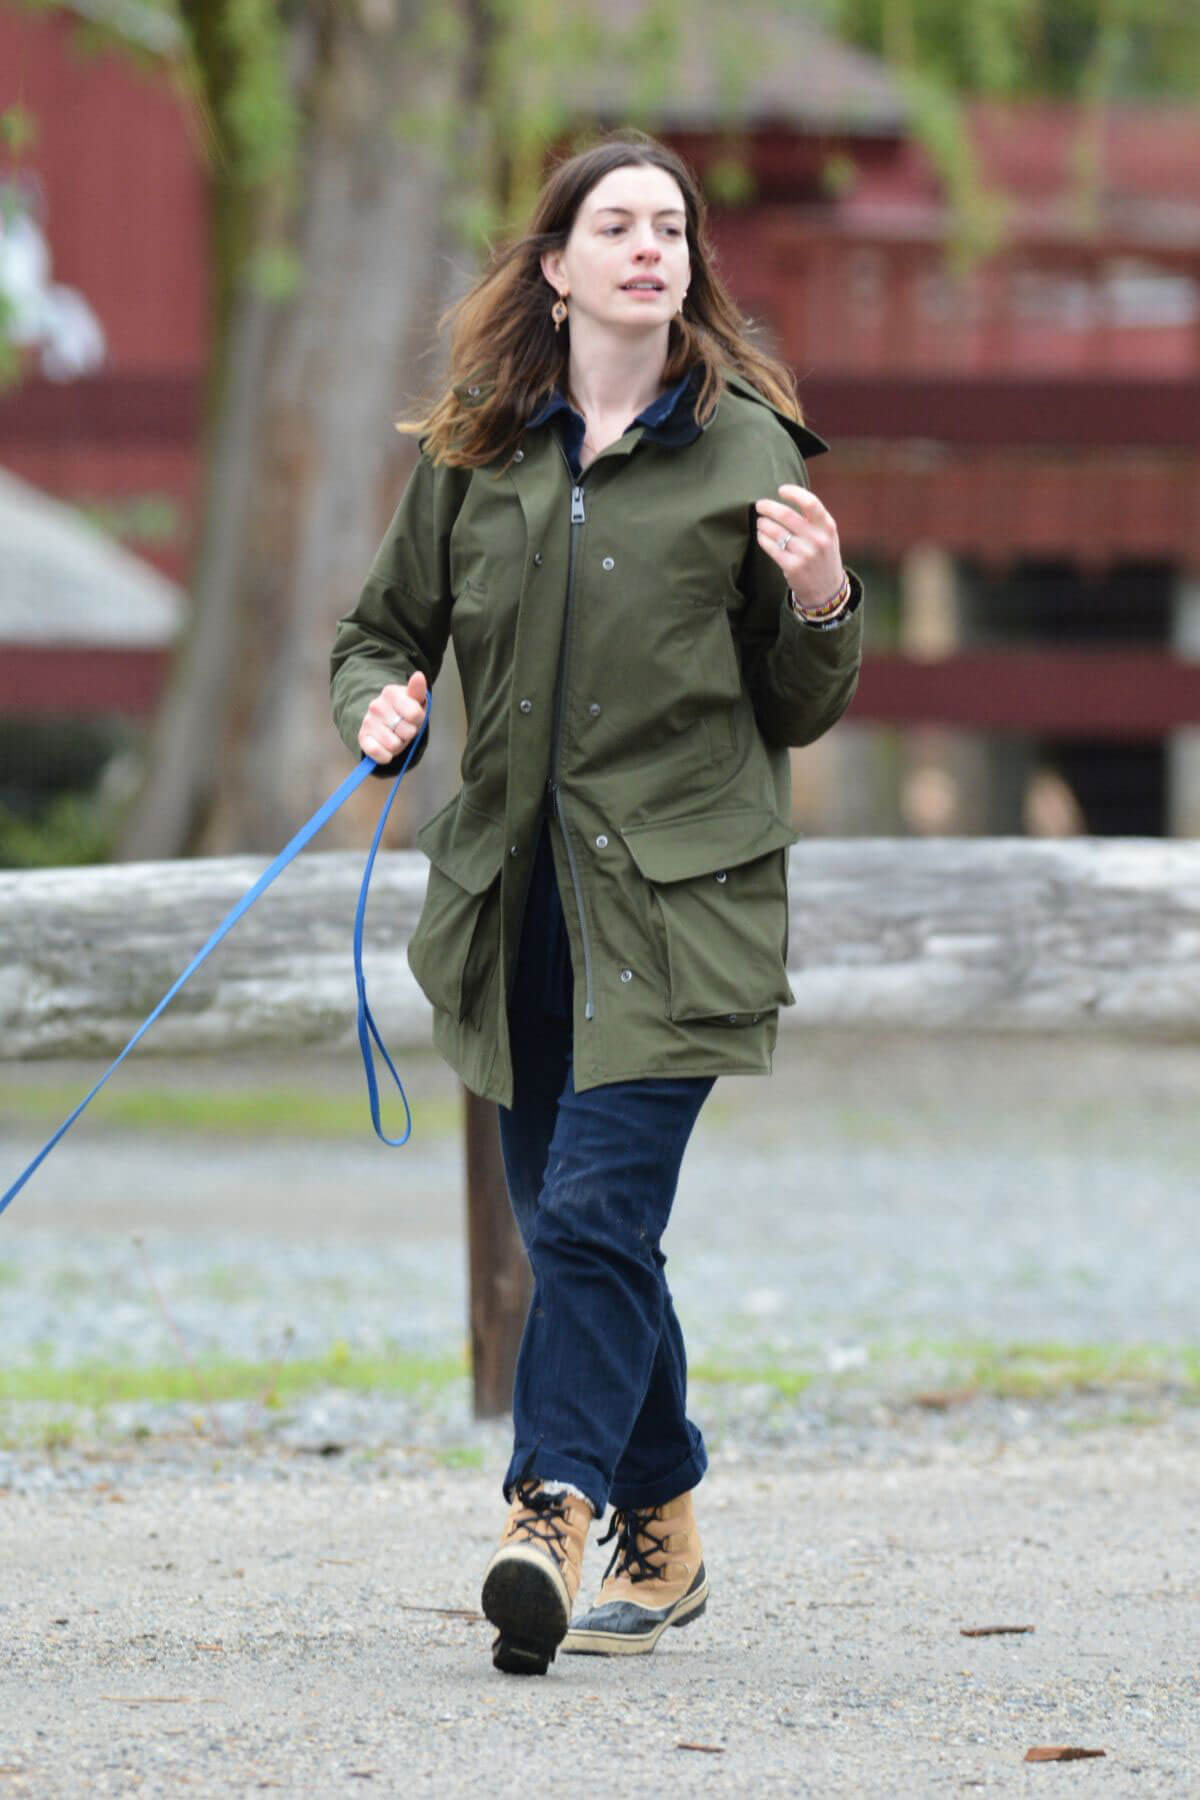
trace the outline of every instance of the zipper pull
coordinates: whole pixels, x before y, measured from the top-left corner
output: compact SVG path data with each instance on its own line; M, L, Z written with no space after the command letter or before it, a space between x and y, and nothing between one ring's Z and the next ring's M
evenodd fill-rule
M584 502L584 491L581 486L575 485L572 492L571 524L585 523Z

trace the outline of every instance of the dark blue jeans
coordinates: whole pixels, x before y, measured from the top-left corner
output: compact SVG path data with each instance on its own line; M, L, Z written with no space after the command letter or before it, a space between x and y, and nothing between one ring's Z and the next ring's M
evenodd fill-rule
M536 1477L569 1482L587 1496L599 1517L608 1501L622 1508L657 1504L697 1485L708 1464L701 1431L686 1418L686 1353L665 1274L660 1241L667 1225L684 1150L714 1078L641 1079L574 1092L572 1055L572 969L546 826L537 852L509 1011L515 1082L513 1107L499 1109L501 1143L512 1207L532 1268L535 1286L518 1356L513 1398L514 1452L503 1484L507 1499L527 1463Z

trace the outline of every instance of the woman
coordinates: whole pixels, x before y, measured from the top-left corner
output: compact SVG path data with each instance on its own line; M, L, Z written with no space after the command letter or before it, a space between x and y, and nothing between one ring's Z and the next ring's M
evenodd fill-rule
M497 1101L508 1190L535 1280L514 1383L514 1449L503 1487L511 1511L482 1587L498 1669L543 1674L557 1651L638 1654L703 1611L708 1587L690 1495L707 1468L702 1434L686 1415L686 1357L660 1250L689 1133L718 1074L769 1072L780 1004L788 1004L786 850L792 841L788 746L812 742L839 718L853 694L861 654L860 584L843 570L834 520L808 488L803 455L826 447L800 423L789 374L748 344L739 313L714 272L698 184L678 157L643 134L621 133L561 163L546 181L527 233L503 251L456 311L450 389L422 422L421 455L355 609L340 623L333 655L333 711L342 736L389 773L414 736L451 637L469 717L460 791L418 834L431 866L425 906L409 947L410 966L434 1008L434 1041L472 1090ZM595 1606L569 1628L587 1530L611 1500L614 1551Z

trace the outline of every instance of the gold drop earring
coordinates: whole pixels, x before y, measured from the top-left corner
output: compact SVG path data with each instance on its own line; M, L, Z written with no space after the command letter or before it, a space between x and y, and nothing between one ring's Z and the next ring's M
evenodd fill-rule
M568 310L565 295L559 294L550 310L556 334L560 329L563 323L568 317Z

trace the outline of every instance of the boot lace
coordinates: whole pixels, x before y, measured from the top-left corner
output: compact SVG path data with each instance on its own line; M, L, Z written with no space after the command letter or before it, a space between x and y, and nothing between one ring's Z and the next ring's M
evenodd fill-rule
M567 1494L547 1493L536 1485L539 1478L529 1473L530 1461L526 1461L525 1468L516 1480L514 1491L525 1516L518 1516L513 1525L513 1537L543 1544L560 1564L567 1560Z
M661 1577L663 1570L649 1559L656 1551L666 1556L666 1538L655 1536L647 1527L659 1518L659 1507L653 1506L644 1508L614 1509L608 1531L596 1540L600 1546L616 1537L616 1543L603 1577L606 1582L615 1569L618 1579L625 1578L636 1583ZM639 1540L649 1540L645 1549Z

